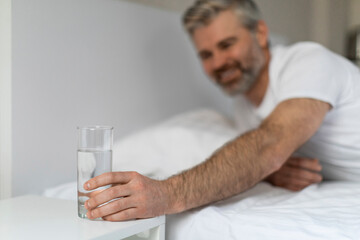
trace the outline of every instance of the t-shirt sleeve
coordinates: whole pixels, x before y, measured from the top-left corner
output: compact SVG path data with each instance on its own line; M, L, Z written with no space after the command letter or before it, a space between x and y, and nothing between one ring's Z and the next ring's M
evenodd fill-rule
M278 102L294 98L311 98L323 101L328 103L335 107L343 91L343 87L339 70L338 62L334 54L321 46L316 44L310 44L304 47L290 50L282 60L283 62L278 76L277 97ZM347 76L343 76L344 79Z

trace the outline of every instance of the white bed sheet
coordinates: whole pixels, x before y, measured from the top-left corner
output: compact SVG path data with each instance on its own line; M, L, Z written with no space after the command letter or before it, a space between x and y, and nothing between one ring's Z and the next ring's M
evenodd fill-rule
M292 192L272 186L266 183L260 183L250 190L227 200L205 207L180 214L169 216L167 220L167 239L175 240L186 239L280 239L325 239L329 240L350 239L360 239L360 183L340 182L327 182L317 185L311 186L300 192Z
M201 239L334 239L360 239L360 183L342 182L325 182L320 184L311 186L299 192L293 192L272 186L266 183L260 183L250 190L226 200L204 207L196 209L184 213L167 216L166 235L168 240ZM208 110L202 110L181 115L163 123L128 137L114 145L113 171L135 170L150 177L163 178L195 165L206 159L211 153L227 141L236 136L236 132L229 121L218 113ZM44 192L44 196L76 200L76 181L49 189Z

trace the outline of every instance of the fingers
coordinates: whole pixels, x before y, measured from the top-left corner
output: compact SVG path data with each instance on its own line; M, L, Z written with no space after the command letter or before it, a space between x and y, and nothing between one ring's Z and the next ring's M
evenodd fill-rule
M84 184L84 189L87 190L92 190L102 186L104 186L115 183L120 184L129 182L132 178L132 176L136 173L132 172L109 172L102 174L91 179Z
M295 179L290 179L288 178L286 182L286 178L282 178L283 181L279 183L278 184L277 186L285 188L292 191L299 191L305 188L310 185L312 184L308 182L303 180Z
M136 216L138 215L137 210L136 208L129 208L111 215L103 217L104 220L109 221L120 221L136 219L137 218Z
M310 185L312 184L308 182L303 180L297 179L292 179L288 177L280 176L278 174L267 180L274 186L280 187L293 191L299 191L305 188Z
M91 219L99 218L118 213L119 212L123 211L132 207L134 207L132 204L134 203L126 197L124 198L118 199L108 203L104 205L94 209L87 212L87 216L90 220Z
M117 198L129 196L131 192L131 191L127 185L117 185L115 186L114 186L104 190L97 194L93 196L91 196L91 198L85 202L85 208L89 210L91 210L99 206L100 205L110 201Z
M318 159L309 158L295 157L290 157L286 163L288 165L290 165L294 167L304 168L313 171L321 171L322 167Z
M283 176L289 178L290 181L301 180L302 180L309 183L316 183L322 181L322 177L319 173L296 167L292 167L291 165L285 165L283 171Z
M272 184L276 186L285 188L294 191L298 191L303 189L312 184L317 183L322 181L322 177L319 173L309 170L303 168L295 167L291 165L285 164L281 169L274 173L269 176L266 180Z

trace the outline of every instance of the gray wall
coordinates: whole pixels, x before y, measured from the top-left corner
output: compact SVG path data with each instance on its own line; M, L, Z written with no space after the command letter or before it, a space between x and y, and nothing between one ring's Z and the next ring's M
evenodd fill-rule
M338 53L343 54L345 51L345 34L354 23L360 24L359 15L359 0L255 0L262 12L270 28L273 33L287 37L289 43L300 41L309 40L318 42ZM193 0L126 0L129 1L144 4L158 8L167 9L178 12L182 12L195 1Z
M310 35L310 28L309 28L311 20L305 13L311 9L312 0L255 0L262 12L269 26L274 33L284 36L287 36L290 42L309 39ZM170 10L178 12L182 14L195 0L184 0L180 1L176 0L126 0L128 1L143 4L157 8Z
M207 80L202 71L190 42L181 27L180 21L181 13L191 1L163 0L135 0L175 11L167 11L132 3L120 0L12 0L12 6L12 112L12 164L13 196L31 193L41 193L44 188L76 179L76 125L103 124L115 126L115 138L119 139L134 131L144 128L177 113L202 107L211 107L228 113L230 106L229 100ZM338 52L342 52L347 12L353 10L351 6L357 6L357 0L353 0L350 8L347 0L257 0L271 31L284 36L291 42L306 40L323 41L325 45ZM358 21L353 12L351 23Z
M0 199L11 197L11 0L0 0Z
M124 137L129 133L153 124L176 113L203 107L211 107L227 112L229 107L228 99L206 79L200 68L189 40L182 30L178 13L164 11L126 2L110 0L14 0L12 12L13 28L13 76L12 107L13 135L13 196L31 193L41 193L45 188L76 179L76 126L94 124L111 125L115 127L115 140Z
M311 19L304 14L311 9L311 3L313 0L256 0L256 2L262 12L263 16L269 27L271 32L282 35L287 37L290 43L292 42L308 40L310 37L310 29Z
M349 27L353 27L357 26L360 27L360 16L359 12L360 6L360 1L358 0L347 0L351 3L348 4L348 11L349 21L348 23Z

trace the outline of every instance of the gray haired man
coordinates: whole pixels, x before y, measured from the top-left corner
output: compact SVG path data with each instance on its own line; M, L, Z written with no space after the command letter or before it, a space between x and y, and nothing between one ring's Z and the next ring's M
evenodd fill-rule
M270 48L268 38L268 29L253 0L199 0L184 14L184 24L194 44L206 74L227 93L233 95L238 105L237 123L239 130L239 136L226 144L201 164L191 169L162 181L150 179L135 172L116 172L103 174L90 180L84 185L85 189L92 189L112 183L112 187L89 199L84 206L88 209L88 217L93 219L100 217L106 220L113 221L150 217L181 212L224 199L245 191L264 179L271 177L285 179L286 173L299 174L290 178L300 180L295 185L302 187L321 180L321 175L310 170L320 171L320 164L311 161L318 157L323 168L322 174L325 178L360 181L360 74L358 69L345 59L314 43L301 43L286 47ZM296 152L309 161L292 160L291 156ZM113 199L117 199L101 207L98 206ZM307 169L299 172L293 169Z

